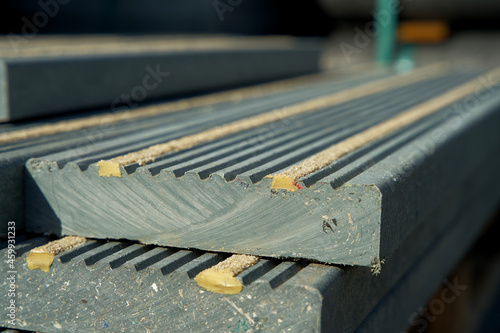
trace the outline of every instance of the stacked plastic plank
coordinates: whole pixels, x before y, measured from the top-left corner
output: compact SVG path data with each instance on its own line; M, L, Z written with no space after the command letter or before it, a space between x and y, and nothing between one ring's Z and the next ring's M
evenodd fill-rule
M473 243L500 201L496 173L500 165L500 102L498 69L434 64L403 74L377 71L314 75L135 107L126 111L53 118L0 127L0 174L2 223L13 220L32 234L17 237L17 324L4 327L43 331L63 330L93 331L97 329L171 331L375 331L406 330L410 318L429 297ZM201 271L218 264L233 253L259 255L259 262L236 276L244 288L238 295L221 295L200 289L194 279ZM75 235L89 238L84 245L56 255L49 274L27 268L26 258L31 250L52 240L40 235ZM8 242L1 244L2 255L8 255ZM8 281L1 282L2 294L10 288ZM255 80L264 80L257 69ZM0 267L5 276L9 267Z

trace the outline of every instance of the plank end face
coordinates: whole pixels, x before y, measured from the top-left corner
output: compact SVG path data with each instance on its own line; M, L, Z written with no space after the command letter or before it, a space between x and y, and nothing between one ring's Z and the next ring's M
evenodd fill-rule
M112 177L110 176L117 177L121 177L121 173L120 166L118 162L102 160L97 163L97 165L99 168L99 176L104 177Z
M213 270L215 269L211 268L205 270L198 274L195 278L196 283L201 287L205 289L214 293L234 295L239 293L242 291L243 287L242 283L231 274L230 272Z
M202 181L197 174L189 173L178 179L169 170L152 177L148 170L128 174L122 170L122 177L114 181L98 175L93 165L83 172L73 168L71 162L62 169L53 168L50 172L39 172L36 165L27 164L27 168L34 180L27 192L28 208L26 218L27 230L62 235L77 235L96 238L133 239L145 244L167 246L280 258L284 257L306 259L329 263L369 266L373 258L379 256L379 246L381 195L376 187L364 185L349 186L335 189L328 183L318 183L312 188L290 191L272 191L270 179L253 184L240 180L229 182L217 174ZM78 188L85 200L79 200L77 210L72 202L74 188ZM110 197L108 193L121 193L119 198ZM103 196L108 198L103 206ZM43 201L37 193L43 195ZM257 210L265 213L256 214Z
M258 256L242 255L233 255L225 260L199 273L195 278L195 280L199 286L215 293L226 294L237 294L241 292L243 288L242 282L234 277L246 269L256 264L259 260Z
M271 188L276 190L279 189L283 189L288 191L293 192L297 191L299 188L297 185L297 183L294 178L289 176L283 175L276 175L272 177L272 181Z
M40 253L34 252L32 251L27 257L26 259L28 267L31 270L39 269L45 272L48 272L53 262L54 258L54 254L50 253Z

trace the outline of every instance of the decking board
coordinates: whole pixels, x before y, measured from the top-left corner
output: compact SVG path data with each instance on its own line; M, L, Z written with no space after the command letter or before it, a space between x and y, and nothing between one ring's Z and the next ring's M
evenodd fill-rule
M284 99L292 103L349 88L363 82L367 82L387 76L388 73L375 71L347 78L341 74L337 75L333 73L322 75L318 80L308 77L300 77L296 79L276 82L281 88L267 93L262 93L263 86L268 88L268 84L260 85L245 90L248 94L243 94L235 100L231 96L240 94L242 90L238 89L223 94L231 99L223 101L217 96L218 103L183 109L173 112L160 112L164 110L169 111L172 104L177 105L178 101L156 103L129 111L137 116L123 122L116 118L114 122L86 127L81 129L37 136L18 141L19 133L27 130L37 134L40 127L47 128L62 123L85 122L89 118L84 116L75 117L63 116L54 119L16 124L4 124L0 133L7 142L0 146L0 186L3 190L0 194L0 222L5 225L0 234L6 236L6 221L16 221L18 229L24 229L24 164L30 158L57 153L62 167L66 160L79 159L79 163L83 168L96 161L92 157L101 152L123 146L135 145L139 148L166 138L173 138L208 128L220 124L229 119L239 119L243 117L260 113L281 106ZM257 129L253 132L247 132L240 140L247 140L246 134L258 136L261 129ZM109 113L100 114L96 113L88 116L108 119ZM197 100L213 100L213 96L193 97ZM131 132L139 135L131 140L127 139ZM157 114L147 116L150 109L155 109ZM9 143L11 137L17 138ZM259 92L254 96L255 91Z
M323 122L333 121L333 130L311 134L311 142L304 144L300 130L285 143L283 138L271 139L256 146L250 142L238 151L217 151L182 161L168 161L168 154L151 164L121 167L121 177L100 177L97 163L103 156L117 156L121 151L134 150L130 146L98 153L93 157L84 161L67 156L63 165L59 164L62 154L29 160L27 166L29 172L27 206L28 230L36 232L79 235L98 238L134 239L144 243L273 257L302 258L328 263L373 266L392 254L444 197L451 193L476 171L479 164L497 158L494 152L499 151L500 134L495 130L500 124L499 97L492 95L481 103L458 129L445 118L455 108L450 106L368 147L338 170L334 167L307 185L299 180L301 189L295 192L271 189L271 180L263 176L305 159L323 146L327 146L404 111L472 78L467 75L447 76L413 84L407 93L406 101L394 104L392 99L406 90L402 87L370 96L369 109L378 104L382 111L373 111L373 117L364 117L357 127L350 121L363 107L352 108L350 114L339 121L326 117ZM432 139L436 130L448 139L422 148L421 142ZM229 167L254 160L245 171L247 175L227 171ZM324 110L318 110L299 120L292 117L286 128L292 129L305 120ZM274 145L279 148L296 143L296 148L283 151L268 149ZM407 161L415 162L412 173L403 173ZM348 105L354 101L330 109L331 117ZM417 162L410 159L416 150L423 156ZM260 178L247 176L252 169L259 170ZM268 151L275 155L273 159L263 158ZM338 136L338 129L345 129L345 134ZM185 154L194 153L198 148L192 148ZM265 173L258 168L266 164ZM338 179L343 179L342 184L334 183ZM462 156L469 156L465 163Z
M276 47L264 42L260 48L252 41L250 51L244 48L245 42L236 43L236 47L207 47L196 49L196 42L204 43L195 39L190 41L193 46L177 49L160 51L146 48L144 52L132 52L122 45L124 52L106 52L106 45L101 45L97 49L102 52L73 52L67 47L55 52L34 49L35 56L23 56L21 51L18 57L0 54L0 122L12 121L99 107L107 107L114 111L120 108L129 108L128 103L135 104L142 101L185 93L191 93L257 83L272 80L317 72L319 71L319 45L313 41L282 43L278 42ZM122 95L128 95L130 102L126 102Z

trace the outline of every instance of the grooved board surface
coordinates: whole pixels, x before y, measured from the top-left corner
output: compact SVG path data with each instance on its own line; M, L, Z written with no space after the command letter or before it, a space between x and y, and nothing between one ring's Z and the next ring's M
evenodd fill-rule
M450 194L484 162L498 160L500 133L496 130L500 123L500 98L492 92L498 87L491 87L481 95L473 112L468 108L466 98L385 137L360 148L327 166L299 180L300 189L295 192L271 189L271 181L264 176L276 173L342 140L439 96L464 83L484 78L481 71L461 69L335 105L288 117L268 125L237 133L187 149L160 156L153 162L143 165L133 164L121 167L121 177L100 177L96 162L170 140L175 139L244 117L241 113L182 129L178 133L155 136L155 131L138 132L125 138L112 139L95 146L85 157L66 151L28 161L26 224L30 231L61 234L73 234L99 238L126 238L152 244L275 257L305 258L322 262L376 267L379 261L390 256L443 198ZM257 114L256 109L250 108L245 117ZM448 119L461 120L460 126ZM466 118L456 109L468 112Z
M368 82L388 75L387 73L373 72L363 74L350 72L347 79L345 74L335 72L318 78L302 77L269 83L273 86L277 85L282 88L276 90L270 89L271 93L263 93L268 84L251 87L243 93L238 89L223 93L227 100L210 105L202 105L186 109L181 108L175 112L169 112L172 105L190 103L191 99L162 103L158 103L129 111L137 117L124 121L118 121L86 127L72 131L40 136L24 140L18 140L0 145L0 186L3 190L0 194L0 220L2 224L15 220L18 228L24 228L24 165L27 159L54 153L74 158L78 156L83 159L105 150L109 147L115 147L120 138L126 141L117 147L132 143L137 145L150 143L166 138L178 136L222 123L227 119L240 119L249 115L258 114L282 105L283 100L293 103L349 88L364 82ZM19 132L32 131L36 132L41 127L56 125L62 122L85 122L87 117L73 118L69 116L62 116L55 119L21 124L6 124L0 127L0 136L9 137ZM268 134L261 129L253 131L253 135L265 138ZM214 96L195 97L196 101L207 99L212 101ZM151 109L155 110L156 115L142 116ZM140 134L131 141L127 140L131 133ZM98 113L88 116L93 119L103 116ZM0 235L5 234L6 226L0 230ZM245 140L245 136L240 136L241 143ZM217 101L221 95L215 95Z

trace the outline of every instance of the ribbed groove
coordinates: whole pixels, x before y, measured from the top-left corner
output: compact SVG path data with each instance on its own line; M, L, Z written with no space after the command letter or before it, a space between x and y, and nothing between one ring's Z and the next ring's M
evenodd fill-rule
M86 170L90 164L94 163L102 159L107 159L124 154L131 151L136 151L161 142L164 142L195 133L225 123L227 123L263 113L283 106L283 100L286 100L288 105L299 102L308 98L312 98L342 90L350 87L351 85L332 90L330 89L320 90L320 92L309 93L304 96L299 92L296 94L291 95L286 98L280 97L272 104L255 105L256 100L249 105L239 105L229 104L224 106L229 107L230 114L223 116L221 110L217 110L216 115L219 117L211 122L207 120L201 120L197 119L186 125L181 129L176 132L163 129L164 132L170 134L161 136L161 140L157 137L147 142L143 142L139 145L134 145L129 143L120 145L127 148L126 150L115 150L111 153L78 161L78 165L82 171ZM61 162L61 166L72 159L68 158ZM129 173L135 171L136 166L127 170ZM99 154L99 151L95 151L87 156ZM159 157L155 160L160 161L164 158ZM257 113L254 109L260 107ZM173 155L169 154L164 157L169 157ZM212 113L208 116L213 117ZM184 130L189 128L189 131ZM138 138L133 141L138 141ZM103 153L105 150L101 150Z
M373 106L368 102L376 100L372 95L361 99L342 104L333 109L329 108L325 108L317 111L285 119L289 123L279 134L285 132L300 139L302 132L295 129L300 128L302 122L308 122L301 127L303 127L313 123L311 131L315 131L314 124L314 120L319 119L324 116L323 122L315 125L319 127L327 127L340 122L337 126L347 126L357 118L368 116L363 113L374 113ZM264 152L280 144L279 140L283 139L280 134L265 143L258 146L252 144L250 136L248 142L243 142L240 146L230 147L224 150L220 150L210 156L203 156L196 159L189 160L180 165L176 165L176 168L169 168L177 177L181 176L187 171L197 167L200 168L205 164L215 161L213 166L206 167L201 171L197 171L201 178L206 178L212 173L220 169L245 160L259 153ZM404 95L408 92L415 91L417 87L420 90L429 90L429 83L414 86L412 85L403 87L384 94L379 94L378 107L382 109L391 105L397 106L399 101L403 102L406 98ZM158 174L162 167L173 166L173 163L165 163L167 164L154 166L154 174ZM352 116L348 113L358 106L363 110ZM441 86L445 79L441 78L436 84ZM225 157L229 159L225 162L220 161ZM400 110L392 108L393 113ZM235 174L231 174L230 178L234 179ZM233 153L240 152L237 156ZM389 102L383 100L385 97ZM322 135L327 137L328 133ZM312 138L312 142L317 138ZM296 146L301 144L299 141ZM301 131L307 131L306 128ZM293 145L293 139L290 139ZM246 151L242 147L246 147Z
M73 258L73 260L80 262L80 261L84 262L87 266L89 266L106 256L106 251L111 248L118 245L114 242L107 243L109 242L100 242L99 240L100 245L85 252ZM89 258L91 259L87 262L88 257Z
M352 130L357 127L349 128L364 117L370 116L369 114L361 113L335 126L329 122L324 126L315 127L310 135L306 135L300 136L287 144L279 145L277 150L270 150L276 146L266 145L261 149L256 150L252 153L245 155L246 159L235 160L218 165L199 172L201 178L207 178L208 174L226 168L222 173L225 179L229 181L234 179L240 174L258 167L263 164L276 160L276 156L280 156L290 154L294 154L296 160L300 160L310 155L320 151L340 140L349 136ZM387 114L380 112L376 118L371 118L369 122L380 119ZM307 147L303 154L298 153L302 147ZM250 178L254 183L261 180L262 178L255 179L251 177Z
M308 130L296 131L299 133L292 133L286 136L274 139L258 146L247 143L245 144L245 148L236 147L224 156L218 156L195 163L189 163L189 165L183 168L172 170L177 177L184 175L186 171L193 170L203 179L208 178L212 173L229 166L245 161L254 156L268 151L274 148L286 146L286 142L288 142L298 135L301 135L301 140L295 140L293 145L307 144L316 140L323 135L327 135L333 131L331 130L326 132L327 126L322 126ZM234 177L226 178L228 180L234 179L236 175ZM295 147L287 149L290 150L296 149ZM198 171L196 169L202 169Z
M117 252L130 245L130 244L125 243L121 242L110 242L105 244L98 249L99 252L95 253L88 257L84 259L84 261L87 266L91 266L95 264L101 260Z
M223 254L209 253L204 253L204 254L193 260L187 264L183 265L181 270L185 271L190 279L194 279L195 276L203 270L213 266L227 258L227 255Z
M263 177L286 168L291 165L298 163L308 157L323 150L340 141L351 136L354 133L359 132L368 128L381 121L385 118L386 113L378 113L376 117L369 119L369 122L363 122L351 127L335 133L335 135L326 139L315 142L308 145L296 148L280 154L280 152L273 152L273 156L279 156L275 158L263 165L258 165L254 164L256 168L247 170L240 175L248 176L252 181L254 183L261 181ZM255 156L259 161L266 160L260 156Z
M278 287L283 284L294 276L305 267L309 264L305 261L297 262L291 262L287 261L281 263L262 277L261 280L268 281L269 285L274 289Z
M183 266L194 260L201 255L197 252L188 250L180 250L172 255L156 263L152 267L160 269L163 275L170 274L178 269Z
M63 154L59 157L56 155L51 157L58 161L58 165L62 168L68 161L74 161L78 164L82 171L86 170L90 164L102 159L107 159L127 153L127 152L139 150L149 146L198 132L202 130L210 128L222 123L226 123L230 122L267 111L272 108L255 111L255 105L251 105L248 109L251 114L246 114L243 112L237 112L241 105L237 105L227 109L233 112L229 114L219 111L210 113L205 117L200 117L190 121L181 124L181 128L177 127L178 129L161 127L141 132L132 136L125 142L122 139L119 144L107 141L87 154L79 154L75 157L74 154ZM283 100L278 100L278 106L283 106ZM290 98L290 103L293 103L294 98Z
M58 164L61 169L66 164L71 161L75 161L81 170L83 171L87 170L89 165L103 159L110 159L117 156L125 154L131 151L137 151L162 142L166 140L170 140L177 139L186 135L193 134L204 128L197 128L193 129L192 126L187 125L186 127L192 129L187 132L185 127L177 130L173 130L169 127L159 128L153 129L147 132L143 132L139 135L135 135L128 138L120 138L120 143L106 141L101 148L93 150L87 154L81 154L75 158L73 155L59 160Z
M242 272L238 277L244 285L249 285L253 282L257 280L273 269L277 266L276 262L272 260L260 259L258 263Z
M247 161L237 168L232 167L234 170L225 170L224 177L228 180L234 179L240 172L244 172L251 169L252 167L256 167L285 154L292 154L296 162L327 147L337 141L332 136L325 144L313 149L314 144L312 144L292 141L288 146L293 148L286 149L286 145L279 150L267 153L267 156L257 155L253 158L253 161ZM382 121L386 116L392 112L398 112L402 103L404 106L404 99L399 100L400 96L398 99L394 98L389 98L390 102L389 104L380 104L377 109L372 106L372 110L364 111L370 113L358 113L355 117L351 116L346 123L337 125L345 128L354 123L359 119L367 118L369 120L368 124L372 125L378 121ZM259 181L267 174L285 167L294 161L287 160L285 165L275 165L272 171L268 169L256 175L250 175L250 178L255 182ZM302 146L307 146L302 155L298 154L298 148ZM346 132L345 136L350 136L355 128L351 128L350 131ZM369 119L368 114L374 114L377 118ZM391 109L387 109L391 105L396 105ZM395 93L396 97L400 94L396 91ZM363 105L371 105L365 102ZM210 169L211 173L216 170ZM361 130L367 127L360 127ZM202 178L207 177L206 173Z
M234 145L243 142L248 139L248 135L254 135L259 132L260 128L254 129L247 133L234 135L230 137L216 142L215 144L211 142L210 143L206 143L189 150L176 152L157 158L155 162L149 165L149 171L153 176L159 174L162 169L194 159L220 150ZM137 163L124 167L128 174L134 173L139 166Z
M348 164L342 169L338 169L322 179L322 181L329 182L333 188L338 188L353 178L357 176L386 157L405 145L420 135L434 127L439 123L436 120L442 115L438 114L411 128L397 134L395 139L389 140L369 150L370 152L362 156L354 162ZM310 176L314 179L314 174Z
M173 172L176 177L180 177L184 175L187 171L200 167L205 166L213 162L217 162L220 163L220 161L226 158L230 158L230 161L227 163L233 163L233 161L241 161L245 160L248 156L248 154L244 155L238 153L244 148L252 144L248 142L244 142L239 145L233 145L227 149L219 150L215 156L208 157L204 157L197 159L181 164L181 166L176 166L176 169L173 169ZM268 148L269 147L271 148L279 145L286 141L289 137L287 136L281 137L277 140L273 140L273 144L263 145L259 145L259 149L255 150L258 152ZM202 179L206 178L211 173L216 170L209 169L199 173L199 174Z
M76 258L88 266L92 266L99 262L107 262L113 270L125 266L133 266L138 272L148 268L159 269L164 276L177 272L186 273L189 279L193 279L202 271L215 265L226 259L231 254L223 253L211 253L193 250L178 250L170 248L145 246L137 243L96 241L90 240L86 244L69 251L58 258L63 263L67 263ZM278 287L293 277L309 264L304 260L298 262L284 261L277 259L260 259L257 264L245 270L236 277L245 285L249 285L257 281L268 283L273 289ZM35 245L28 240L18 244L31 249ZM39 237L35 243L45 244L48 240L44 237Z
M0 147L0 153L8 153L12 151L31 150L38 146L47 153L57 150L57 145L66 150L72 147L90 147L104 139L109 140L120 136L143 131L149 131L159 126L164 127L171 124L183 121L190 118L195 119L201 117L207 113L207 107L203 106L177 112L161 114L151 117L137 118L132 121L123 121L104 126L97 126L66 133L61 133L5 144ZM339 81L329 81L317 82L297 87L270 95L255 97L250 97L240 102L250 105L256 102L261 103L266 101L278 103L282 100L309 98L355 86L361 83L389 76L379 73L353 79L343 79ZM38 121L31 123L14 125L5 123L0 129L0 133L5 133L33 128L57 122L70 120L83 117L71 115L55 117L52 121ZM208 108L217 108L217 112L224 111L232 113L235 106L235 102L221 102L223 103ZM102 112L85 113L85 116L93 116ZM78 157L74 155L73 160L84 156L81 153ZM68 160L60 165L62 168ZM84 169L88 168L82 164Z
M134 266L137 271L143 270L151 266L161 260L177 252L178 251L173 249L167 248L157 247L137 257L125 264Z
M375 112L369 109L365 109L361 112L348 118L346 117L349 107L342 110L347 112L338 112L338 110L330 110L326 109L322 111L322 115L318 116L316 112L310 115L307 123L303 121L295 123L298 130L294 128L284 137L273 138L257 146L249 141L244 149L237 149L236 153L230 155L217 161L217 163L211 163L193 171L198 173L202 179L207 177L212 173L221 169L240 163L244 161L248 164L248 159L258 156L258 160L261 164L273 159L277 155L294 151L299 147L306 146L315 142L319 142L325 138L330 142L335 139L329 135L334 135L339 129L348 127L353 123L362 118ZM267 158L263 158L262 154L268 154ZM237 174L234 174L231 179L235 178ZM296 121L296 118L289 121ZM273 148L277 148L276 150L272 151ZM286 126L289 128L293 126Z
M232 136L204 144L182 152L168 154L162 157L157 158L155 162L148 165L150 172L154 175L158 174L161 170L174 166L178 168L182 167L180 164L184 163L189 166L189 163L196 163L197 159L202 160L207 158L207 155L214 156L215 159L229 156L236 151L240 150L245 146L254 146L263 140L262 135L264 129L266 134L271 130L273 133L272 140L282 138L282 136L292 134L302 127L314 124L316 120L327 115L332 116L332 110L321 110L312 114L299 115L286 120L291 122L277 130L273 128L269 129L274 123L239 133ZM334 116L340 116L349 111L347 106L335 111ZM243 145L237 146L241 143Z
M120 143L109 141L102 143L99 148L95 148L90 152L86 154L80 154L76 156L70 156L63 158L57 158L59 167L63 168L65 164L71 161L75 161L82 171L87 170L89 165L103 159L108 159L134 151L140 150L156 144L175 139L188 135L219 125L222 121L219 119L210 121L206 120L205 121L197 119L196 121L190 121L171 124L167 126L153 128L145 132L139 132L132 136L120 138ZM232 116L224 117L219 117L226 119Z
M41 137L43 138L39 138L28 140L26 140L4 145L0 145L0 154L2 154L17 150L28 149L34 145L39 144L48 144L57 143L58 139L50 140L46 137Z
M8 152L14 150L24 149L40 143L47 144L51 144L60 141L62 137L70 137L81 136L80 130L76 132L62 133L55 134L48 136L33 138L20 141L16 141L4 144L0 146L0 153ZM1 131L0 129L0 134L6 134L10 132L16 132L22 130L29 130L35 128L44 126L48 124L52 124L64 120L70 120L76 118L72 114L71 116L61 117L54 117L49 120L35 121L27 123L11 124L5 124L11 126L8 131ZM93 115L91 114L85 113L85 117ZM80 135L75 135L77 133Z
M104 241L88 241L85 244L74 249L70 250L59 257L59 259L62 263L66 263L81 255L91 251L99 247L106 242Z
M298 163L307 157L321 150L316 149L313 144L311 145L290 153L281 155L276 153L277 158L273 161L257 167L253 170L245 172L239 175L249 177L254 183L260 181L265 176L284 169L294 164ZM403 109L404 110L425 101L429 98L438 95L442 92L447 90L452 85L448 83L449 86L446 86L442 83L438 82L439 87L431 86L427 81L426 83L427 93L431 93L429 95L422 93L417 95L414 93L411 95L415 98L409 99L403 103L398 104L396 108L392 109L398 112ZM370 127L383 120L383 118L378 118L377 121L373 122L368 126L358 126L347 133L346 136L351 136L361 131ZM381 98L385 98L388 96L381 96ZM260 159L260 156L255 157Z
M116 269L116 268L120 267L127 262L149 251L153 248L139 244L133 244L108 257L109 264L112 269Z
M307 99L342 90L357 85L354 83L341 85L332 89L331 87L315 91L297 92L286 97L273 95L258 99L250 100L244 100L237 104L231 103L224 103L218 106L217 111L208 113L201 108L198 116L191 114L186 118L190 121L181 122L169 121L163 126L157 126L146 131L134 131L136 133L128 142L100 149L95 149L88 153L59 158L55 157L53 159L58 161L59 168L63 168L65 164L71 161L76 161L82 171L86 170L90 164L94 163L102 159L107 159L133 151L142 149L155 144L163 142L194 133L225 123L234 121L263 113L276 108L282 107L284 98L291 104ZM139 144L133 144L139 141L142 142ZM113 148L112 152L108 151ZM175 125L181 123L182 125Z
M319 181L337 171L345 167L366 155L367 154L374 149L391 141L400 134L396 133L373 144L362 148L350 154L348 154L342 157L328 166L308 175L300 180L308 187L312 186Z

